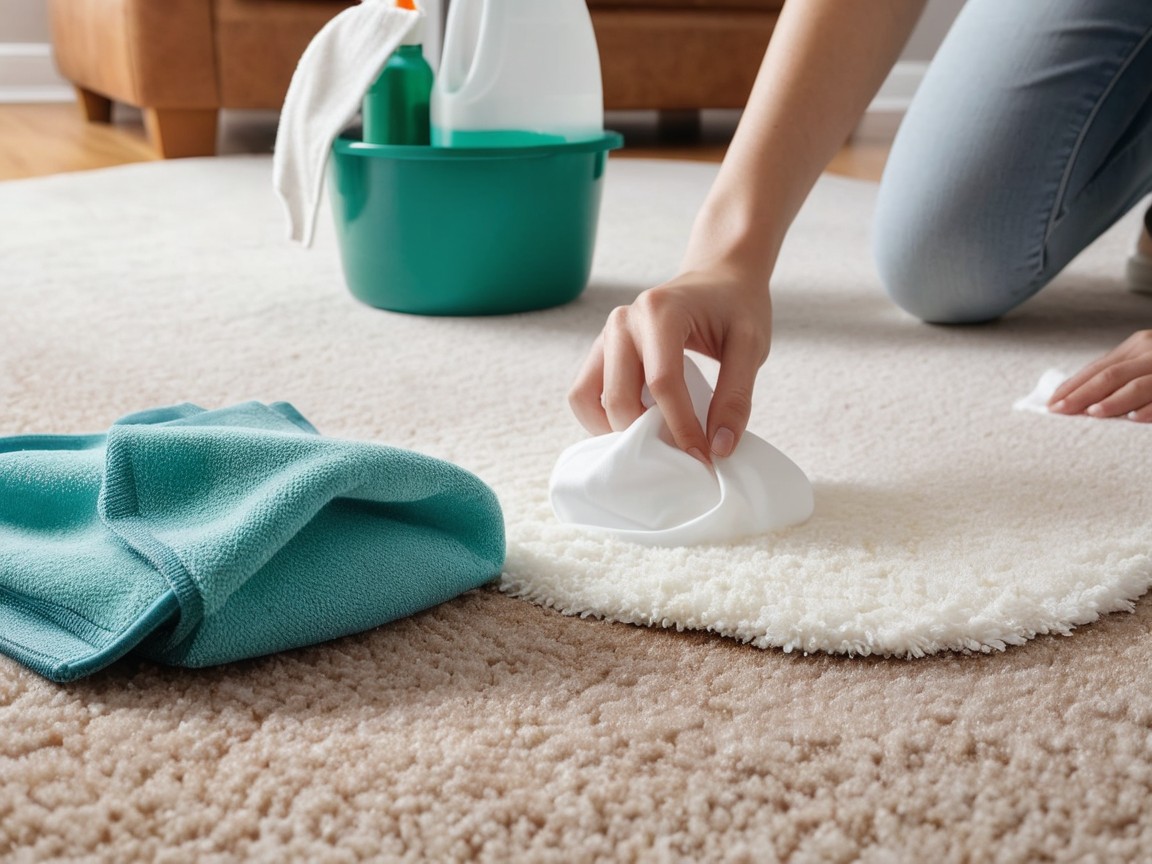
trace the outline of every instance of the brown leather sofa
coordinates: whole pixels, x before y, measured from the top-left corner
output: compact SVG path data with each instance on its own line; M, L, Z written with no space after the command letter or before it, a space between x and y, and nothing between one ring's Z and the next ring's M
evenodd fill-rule
M218 111L223 108L279 108L297 61L312 36L325 22L355 0L48 0L56 61L61 73L74 84L87 119L108 122L113 100L141 107L153 146L164 157L208 155L215 153ZM743 107L783 0L588 0L601 51L607 109L657 109L681 121L697 109Z
M600 49L606 109L656 109L667 112L688 111L704 108L743 108L784 0L588 0Z
M73 83L88 120L108 122L112 100L141 107L152 144L163 157L212 155L216 148L218 110L223 108L254 109L280 108L299 55L324 23L355 0L48 0L55 59L61 74Z

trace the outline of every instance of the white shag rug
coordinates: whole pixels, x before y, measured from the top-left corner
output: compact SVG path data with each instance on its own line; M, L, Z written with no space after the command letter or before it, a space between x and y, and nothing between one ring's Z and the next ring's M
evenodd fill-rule
M180 162L5 184L0 200L0 291L5 316L0 357L0 433L96 431L131 410L187 400L213 407L248 398L290 400L326 434L377 440L457 462L493 485L505 508L510 542L503 591L573 614L716 633L791 651L918 656L946 649L991 650L1093 621L1104 613L1130 609L1152 580L1151 429L1129 423L1040 416L1010 410L1046 367L1076 369L1148 322L1152 300L1124 293L1119 283L1138 213L1105 237L1041 295L996 325L937 329L912 320L886 301L870 264L868 237L874 186L824 178L794 226L774 282L776 333L771 359L761 373L751 428L804 467L815 486L816 512L805 526L732 546L654 549L588 535L553 520L546 495L549 470L562 449L584 435L565 407L567 386L609 311L674 272L691 220L716 171L711 165L610 160L594 279L582 299L566 308L503 318L433 319L388 314L359 305L344 290L328 217L312 252L290 247L270 185L270 160L257 157Z

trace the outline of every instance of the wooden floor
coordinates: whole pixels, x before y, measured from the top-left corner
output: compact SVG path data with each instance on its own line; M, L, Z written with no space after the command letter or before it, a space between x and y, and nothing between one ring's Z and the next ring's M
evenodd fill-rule
M84 121L77 106L70 103L45 104L0 104L0 180L25 178L157 159L148 143L139 112L117 106L113 124L92 124ZM661 140L655 128L654 117L639 113L611 117L609 125L624 133L627 144L618 154L625 157L682 159L720 162L736 120L732 114L706 119L700 139L688 142ZM275 112L225 112L221 125L221 153L253 153L270 152L275 133L276 117ZM833 173L869 180L878 180L888 153L887 143L850 142L828 166Z

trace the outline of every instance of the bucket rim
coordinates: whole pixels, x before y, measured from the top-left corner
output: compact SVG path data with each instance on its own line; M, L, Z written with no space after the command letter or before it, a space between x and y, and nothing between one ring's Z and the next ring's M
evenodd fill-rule
M624 145L624 138L620 133L606 129L600 137L581 141L530 145L510 147L441 147L426 145L381 145L365 143L353 137L351 132L344 132L333 141L332 151L344 155L373 158L408 160L473 160L477 161L602 152L618 149Z

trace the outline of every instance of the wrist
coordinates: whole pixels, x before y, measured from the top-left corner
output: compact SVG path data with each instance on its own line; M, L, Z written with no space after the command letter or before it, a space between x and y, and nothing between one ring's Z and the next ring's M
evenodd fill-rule
M770 218L754 213L745 202L729 197L719 202L706 201L696 217L688 243L682 269L687 270L723 270L737 274L745 284L765 290L775 265L782 239L774 229Z

